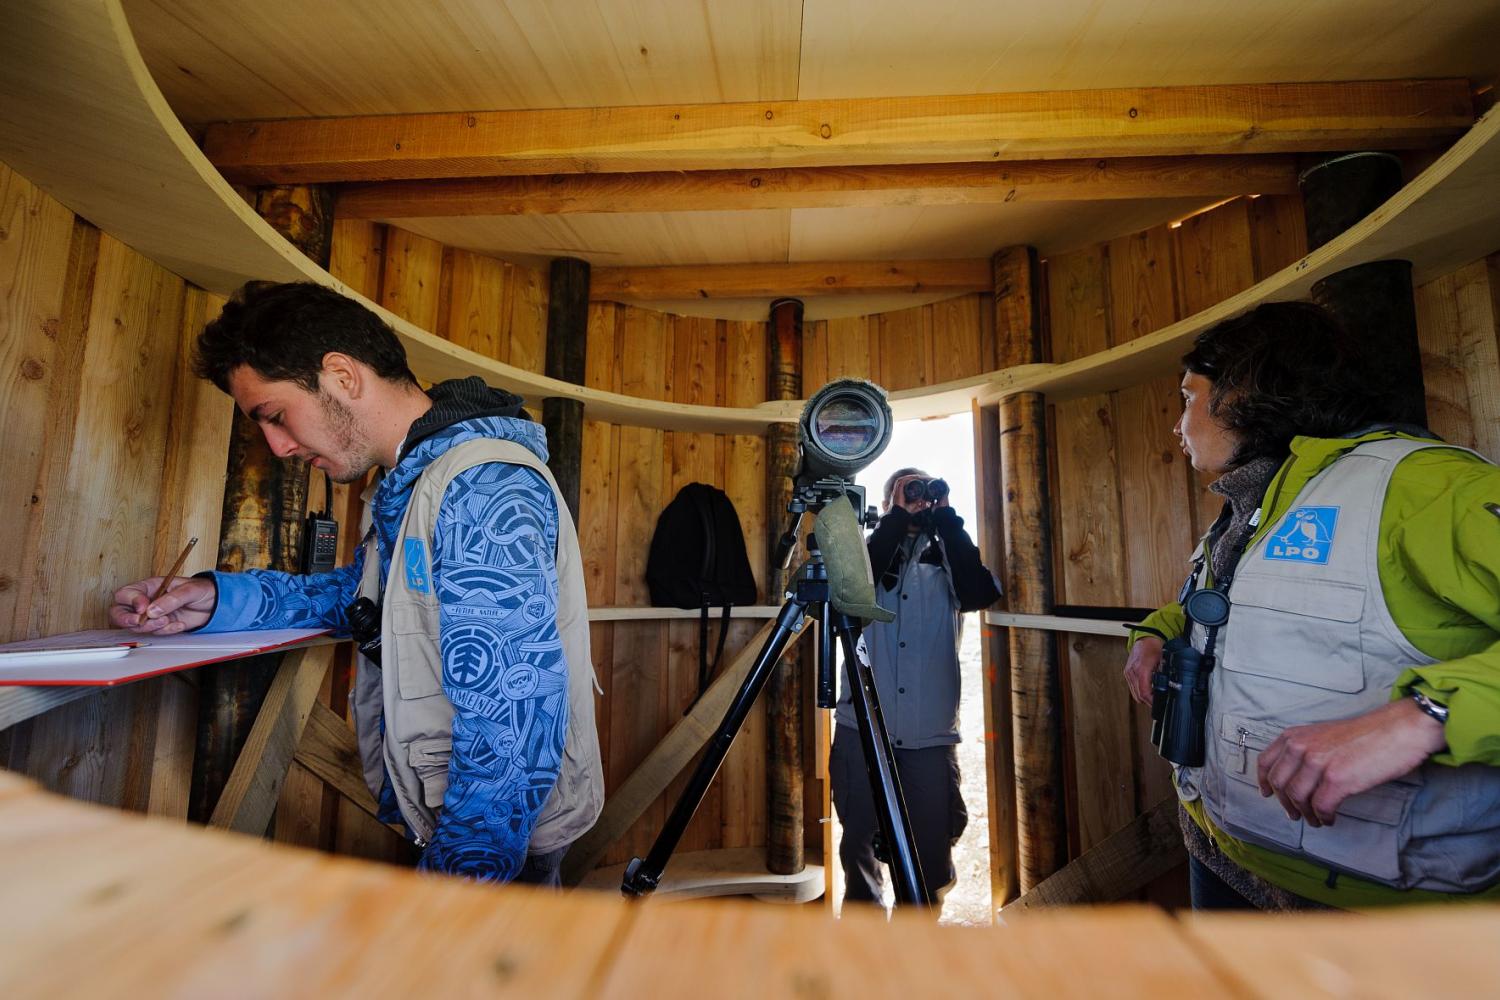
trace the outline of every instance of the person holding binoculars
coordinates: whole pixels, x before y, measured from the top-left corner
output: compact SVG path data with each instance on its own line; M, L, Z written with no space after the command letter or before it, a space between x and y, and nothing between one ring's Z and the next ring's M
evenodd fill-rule
M1153 707L1153 740L1174 766L1195 908L1333 908L1500 897L1500 470L1479 454L1443 443L1426 429L1385 423L1384 371L1363 362L1354 341L1322 309L1307 303L1274 303L1207 330L1184 359L1183 412L1174 429L1194 469L1217 479L1210 488L1227 502L1201 544L1180 596L1133 631L1124 677L1134 698Z
M962 612L986 608L1001 596L998 585L949 502L947 483L913 467L892 473L884 487L882 518L866 542L879 605L897 615L891 623L874 622L864 628L860 647L873 672L928 893L935 903L955 880L951 848L966 827L967 813L961 794L957 757L960 674L957 652ZM838 849L845 876L845 901L879 903L883 878L875 847L878 823L845 675L842 680L829 766L832 799L844 831Z

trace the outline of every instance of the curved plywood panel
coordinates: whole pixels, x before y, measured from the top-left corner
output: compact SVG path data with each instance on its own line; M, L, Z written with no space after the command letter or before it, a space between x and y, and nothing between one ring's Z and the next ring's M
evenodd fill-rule
M201 154L166 104L137 51L117 0L12 0L0 45L0 157L76 212L150 258L210 291L228 292L247 279L314 280L360 300L390 321L406 345L414 370L431 381L471 373L534 398L560 397L582 401L590 418L625 424L726 433L757 433L772 423L794 420L801 404L783 401L746 409L680 405L584 388L500 363L442 340L372 304L302 257L251 211ZM1348 266L1393 256L1413 261L1418 280L1451 270L1500 246L1500 200L1493 193L1500 181L1500 115L1491 111L1424 173L1351 231L1293 265L1219 305L1127 345L1067 364L1026 366L892 395L893 408L900 419L950 413L1015 392L1040 391L1060 399L1130 385L1173 368L1195 333L1261 301L1304 297L1316 280Z
M379 313L399 333L417 375L431 381L472 374L535 399L556 397L582 400L589 418L627 424L708 431L759 433L768 423L795 419L799 405L781 403L755 408L684 406L592 390L506 365L442 340L368 301L304 258L251 210L204 157L168 107L138 53L117 0L18 0L8 4L0 37L0 158L69 208L149 258L209 291L227 294L247 280L312 281L335 288Z

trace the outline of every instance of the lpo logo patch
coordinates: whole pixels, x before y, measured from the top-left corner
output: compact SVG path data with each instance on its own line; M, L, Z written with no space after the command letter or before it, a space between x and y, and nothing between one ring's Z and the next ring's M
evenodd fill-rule
M1329 558L1337 524L1339 508L1330 506L1305 506L1292 509L1269 537L1265 552L1265 559L1317 564L1326 564Z
M426 594L431 592L429 567L426 547L420 538L406 538L404 546L404 572L406 588L413 592Z

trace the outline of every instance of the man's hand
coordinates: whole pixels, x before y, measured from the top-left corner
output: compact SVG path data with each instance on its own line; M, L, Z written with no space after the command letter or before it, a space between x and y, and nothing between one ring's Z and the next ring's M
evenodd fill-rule
M905 498L905 488L908 483L926 481L929 477L922 475L909 475L898 479L892 489L891 502L893 506L900 507L912 515L927 510L932 506L932 502L925 499L920 499L909 501Z
M1143 634L1131 647L1124 670L1125 680L1132 696L1137 702L1148 705L1152 702L1151 678L1160 664L1164 643L1159 637Z
M1410 699L1402 699L1351 719L1287 728L1259 756L1257 777L1262 796L1275 795L1292 820L1303 819L1312 827L1334 824L1336 810L1345 799L1412 771L1446 744L1443 725L1420 710Z
M116 627L143 634L170 635L201 627L209 621L216 604L216 585L212 578L174 577L168 590L153 602L149 600L163 581L161 577L154 577L126 585L115 592L113 605L108 612L111 623Z

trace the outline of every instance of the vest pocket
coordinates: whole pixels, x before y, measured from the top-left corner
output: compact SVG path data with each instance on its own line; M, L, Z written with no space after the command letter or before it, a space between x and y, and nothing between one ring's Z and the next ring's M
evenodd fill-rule
M406 700L414 700L441 694L442 667L440 658L438 609L436 604L403 601L391 607L392 646L399 646L396 674L400 696ZM416 641L406 640L411 636L420 636Z
M1223 776L1218 820L1228 834L1262 844L1295 851L1301 846L1305 823L1289 819L1276 796L1262 797L1257 780L1259 755L1279 735L1279 730L1264 723L1226 715L1221 720L1217 750Z
M1305 829L1302 849L1309 857L1354 874L1401 887L1400 849L1405 820L1417 791L1417 785L1398 779L1373 788L1345 800L1338 809L1335 823L1331 826Z
M422 783L424 804L430 809L436 810L442 806L448 782L448 773L452 747L451 737L431 737L412 741L408 746L408 762Z
M1361 586L1325 581L1243 576L1234 581L1231 593L1232 607L1219 666L1228 671L1261 676L1343 693L1358 693L1365 688L1360 623L1367 591Z

